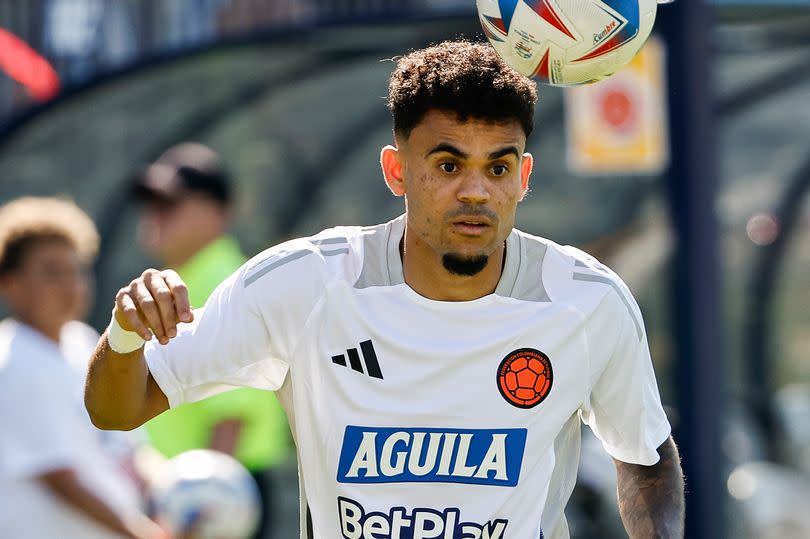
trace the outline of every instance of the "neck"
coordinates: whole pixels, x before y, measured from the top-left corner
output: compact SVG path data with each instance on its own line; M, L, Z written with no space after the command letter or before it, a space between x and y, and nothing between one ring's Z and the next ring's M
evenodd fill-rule
M43 324L38 323L24 316L20 316L16 316L17 320L35 330L42 335L57 344L60 344L61 331L64 323L51 325Z
M429 299L440 301L471 301L493 293L500 281L505 259L505 243L501 244L489 257L488 263L482 271L473 276L464 276L451 273L443 265L442 257L413 235L406 229L403 240L400 245L405 282L417 293Z

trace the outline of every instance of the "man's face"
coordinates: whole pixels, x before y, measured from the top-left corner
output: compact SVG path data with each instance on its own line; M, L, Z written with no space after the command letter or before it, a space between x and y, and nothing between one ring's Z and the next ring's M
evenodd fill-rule
M475 260L492 255L503 243L513 228L517 204L525 196L532 165L531 155L524 153L526 138L520 123L516 120L499 123L494 123L472 118L464 122L459 121L456 114L430 110L406 140L398 140L398 149L387 148L383 153L383 166L388 184L394 193L406 197L408 232L443 260L445 268L454 273L471 274L475 273ZM460 264L461 272L448 266L448 258ZM465 261L474 263L466 273L464 269ZM386 151L391 152L386 166Z
M13 311L26 322L39 329L47 331L60 328L65 323L75 318L88 298L82 297L88 290L87 274L74 247L64 240L47 240L32 245L24 255L19 268L11 272L3 277L3 291Z
M190 249L196 249L200 242L199 235L206 235L214 222L218 224L223 218L223 210L217 203L207 197L191 193L174 200L156 198L145 203L139 225L138 234L139 240L144 249L163 262L171 262L186 255Z

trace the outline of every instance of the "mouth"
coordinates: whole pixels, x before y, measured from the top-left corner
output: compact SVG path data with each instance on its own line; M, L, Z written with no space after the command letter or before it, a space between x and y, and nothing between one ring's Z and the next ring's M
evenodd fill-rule
M456 219L452 223L453 228L458 232L464 235L473 235L471 236L479 235L486 231L492 227L492 223L486 218L478 216L470 217Z

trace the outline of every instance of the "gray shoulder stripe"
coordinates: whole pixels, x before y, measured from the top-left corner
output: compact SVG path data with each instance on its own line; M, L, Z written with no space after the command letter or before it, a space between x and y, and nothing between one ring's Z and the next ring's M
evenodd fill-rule
M326 250L322 250L320 251L323 256L334 256L342 254L348 254L349 252L349 248L337 248L339 249Z
M517 241L510 243L511 235L507 241L507 257L513 256L512 261L517 268L514 272L513 281L508 296L522 301L541 302L552 302L545 287L543 275L545 258L548 248L545 243L533 241L527 241L525 237L520 235L515 235ZM502 277L502 281L506 280L510 263L509 258L507 258L507 266ZM495 294L499 294L501 287L500 282ZM516 255L511 255L509 249L516 251Z
M398 263L397 259L392 259L392 249L397 258L399 257L398 244L399 238L396 239L397 246L391 245L393 230L393 226L385 225L378 225L369 229L369 233L363 235L363 259L361 272L354 286L357 290L381 286L390 286L399 283L395 276L392 267Z
M246 277L244 281L244 287L248 287L253 283L267 274L280 267L294 261L313 253L319 252L324 256L334 256L344 254L349 254L350 251L348 247L323 251L317 251L304 249L299 251L294 252L269 264L265 265L260 268L256 268L250 273Z
M315 245L330 245L335 244L348 243L348 239L344 237L335 237L333 238L329 238L313 240L310 240L311 243Z
M299 259L316 251L306 250L300 250L292 253L260 268L256 269L245 278L244 283L245 288L268 273L288 263Z
M599 262L595 261L593 266L587 264L581 260L577 259L574 266L583 268L591 271L598 272L610 275L610 270L605 266Z
M245 286L247 286L270 271L288 262L294 261L308 253L313 252L305 249L291 254L283 258L273 261L273 257L261 261L249 270L245 282ZM320 240L310 240L310 243L317 245L331 245L335 244L348 243L348 239L344 237L336 237L334 238L327 238ZM345 251L348 253L348 249Z
M629 302L622 291L614 280L602 276L579 273L573 273L573 280L577 281L596 282L608 285L613 288L613 289L622 301L627 309L630 316L634 323L639 341L643 335L641 324Z

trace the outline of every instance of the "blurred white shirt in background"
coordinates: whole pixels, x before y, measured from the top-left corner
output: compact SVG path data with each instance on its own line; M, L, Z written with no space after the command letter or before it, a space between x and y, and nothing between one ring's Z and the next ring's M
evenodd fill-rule
M101 527L53 495L35 478L50 471L72 467L85 485L122 515L140 508L140 497L134 483L123 473L116 460L108 454L99 431L92 425L83 404L84 370L76 366L77 358L84 358L84 369L94 344L83 324L69 324L64 328L61 347L25 324L9 319L0 323L0 501L0 537L35 539L108 539L119 536Z

